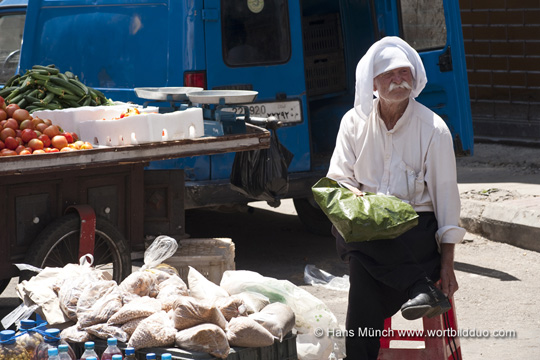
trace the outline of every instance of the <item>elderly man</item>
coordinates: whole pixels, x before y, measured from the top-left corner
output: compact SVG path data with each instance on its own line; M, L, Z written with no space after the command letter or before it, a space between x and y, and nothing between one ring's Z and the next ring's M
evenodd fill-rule
M417 52L399 37L387 37L373 44L357 65L355 107L345 114L342 120L327 176L341 182L359 194L363 191L395 196L411 204L419 215L419 224L397 238L349 244L333 229L338 253L343 260L349 263L350 275L350 289L346 325L349 336L346 340L347 357L355 360L377 359L379 348L379 337L365 334L381 334L385 320L400 310L405 318L411 320L425 316L434 317L447 311L451 308L448 300L458 288L454 270L454 245L462 241L466 231L458 226L460 205L456 176L455 160L451 133L442 119L426 107L415 101L427 82L425 70Z

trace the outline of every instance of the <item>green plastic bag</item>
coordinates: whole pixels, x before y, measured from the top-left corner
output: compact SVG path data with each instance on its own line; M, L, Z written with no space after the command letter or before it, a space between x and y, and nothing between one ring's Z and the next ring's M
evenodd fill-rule
M315 200L334 226L347 242L359 242L383 239L391 239L397 237L418 224L418 215L410 204L404 202L396 197L369 193L359 196L333 179L325 178L319 180L312 188Z

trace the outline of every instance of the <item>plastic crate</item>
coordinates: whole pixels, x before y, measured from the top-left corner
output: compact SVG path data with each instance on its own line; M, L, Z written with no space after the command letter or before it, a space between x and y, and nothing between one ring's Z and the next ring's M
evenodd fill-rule
M332 13L330 14L318 15L306 17L303 22L303 31L304 51L307 57L324 53L335 52L343 49L343 44L341 32L341 26L338 13Z
M296 341L296 335L290 333L280 342L276 340L273 345L265 347L254 348L232 347L226 360L298 360ZM163 347L161 348L146 348L138 350L135 353L137 360L146 360L146 353L155 353L158 360L160 360L162 353L170 353L173 360L213 360L217 358L207 353L197 352L192 352L175 347ZM98 339L95 342L95 348L99 355L104 351L107 346L106 340ZM70 343L79 359L84 351L84 344L80 343ZM124 353L127 345L118 341L118 346Z
M175 267L178 271L181 278L187 283L187 277L190 265L211 281L219 285L223 274L227 270L235 270L235 264L234 260L235 254L235 246L231 239L227 238L213 238L209 239L185 239L179 241L179 248L173 256L165 261L165 263Z
M321 95L338 92L346 90L347 86L344 57L343 58L343 51L305 57L306 81L307 93L312 96Z

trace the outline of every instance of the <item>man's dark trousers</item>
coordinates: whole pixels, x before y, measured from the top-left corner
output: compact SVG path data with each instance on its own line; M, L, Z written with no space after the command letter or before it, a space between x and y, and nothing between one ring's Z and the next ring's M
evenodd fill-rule
M440 274L440 256L434 235L438 229L437 221L433 212L419 213L419 222L417 226L398 237L394 239L377 240L365 242L346 243L336 230L332 227L332 232L336 238L337 252L343 260L349 263L350 277L350 285L346 325L348 336L346 340L346 348L347 358L353 360L377 360L380 344L378 335L384 328L384 320L394 315L409 298L408 291L412 285L419 281L424 281L427 277L434 282L438 281Z

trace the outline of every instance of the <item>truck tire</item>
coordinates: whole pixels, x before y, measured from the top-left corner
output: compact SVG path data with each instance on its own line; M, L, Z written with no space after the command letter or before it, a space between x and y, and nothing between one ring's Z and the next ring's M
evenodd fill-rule
M309 231L315 234L325 236L331 236L331 227L332 225L330 221L312 198L294 198L293 200L296 211L301 221L308 230Z
M41 268L48 267L62 267L69 263L79 264L78 250L79 246L80 218L78 214L72 212L52 222L41 232L26 256L25 263ZM131 272L131 256L128 243L120 232L110 222L97 216L96 221L94 255L93 267L112 273L112 279L119 283ZM27 279L36 274L28 271L22 271L20 281Z

